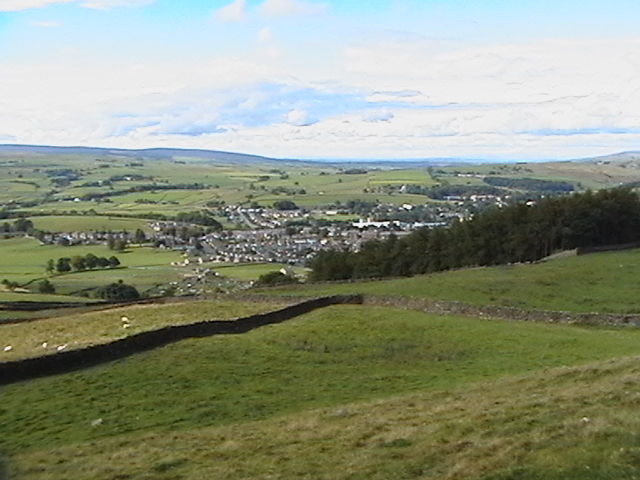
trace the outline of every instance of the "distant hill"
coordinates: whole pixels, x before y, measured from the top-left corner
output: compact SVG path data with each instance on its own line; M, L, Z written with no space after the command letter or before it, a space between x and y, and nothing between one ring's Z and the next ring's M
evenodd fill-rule
M189 158L202 161L221 161L227 163L260 163L281 162L281 160L261 156L219 151L195 149L159 148L143 149L127 149L71 146L71 147L44 146L28 145L10 145L0 145L0 155L32 154L57 155L89 155L102 156L107 155L136 158L156 158L160 159Z
M436 157L432 158L400 159L357 159L351 160L343 159L309 160L273 158L257 155L202 149L162 148L134 149L69 146L70 147L9 144L0 144L0 156L24 154L57 155L76 155L115 156L135 158L160 159L193 159L194 161L234 163L293 163L333 165L337 166L346 164L373 167L396 167L400 165L414 168L432 166L452 166L470 164L522 163L540 163L489 159L453 158ZM605 162L610 163L640 162L640 151L628 151L602 156L567 160L561 163L573 162L578 163L594 162L599 163ZM552 159L542 163L553 163Z
M346 164L373 167L397 167L398 165L414 167L431 166L449 166L474 163L495 163L495 161L457 158L391 159L357 159L353 160L339 159L304 160L287 158L283 159L247 154L213 150L199 149L165 148L133 149L72 146L67 147L11 144L0 144L0 156L33 154L40 155L76 155L115 156L135 158L160 159L188 158L196 161L234 163L274 163L319 164L331 166L338 166Z
M608 155L575 160L576 161L599 162L636 162L640 161L640 151L627 151Z

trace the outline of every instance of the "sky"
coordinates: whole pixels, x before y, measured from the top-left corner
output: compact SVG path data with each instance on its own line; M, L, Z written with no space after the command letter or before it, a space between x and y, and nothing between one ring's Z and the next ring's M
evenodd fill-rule
M396 159L449 158L529 160L580 158L640 149L640 2L634 0L15 0L0 0L0 143L131 148L174 147L231 151L283 158L344 159Z

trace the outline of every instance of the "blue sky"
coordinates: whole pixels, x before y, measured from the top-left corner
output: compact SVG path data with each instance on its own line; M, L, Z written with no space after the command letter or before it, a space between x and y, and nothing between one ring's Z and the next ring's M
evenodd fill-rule
M628 0L519 0L207 0L0 0L0 143L112 146L137 148L161 146L208 148L293 158L403 158L454 157L520 159L574 158L639 148L640 129L640 36L636 23L640 16L640 2Z

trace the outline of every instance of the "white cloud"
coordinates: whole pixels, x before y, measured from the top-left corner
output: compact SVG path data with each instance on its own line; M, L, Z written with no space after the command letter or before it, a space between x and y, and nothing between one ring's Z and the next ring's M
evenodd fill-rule
M327 6L323 4L299 0L265 0L259 7L259 12L268 17L277 17L303 15L312 15L322 13L326 10Z
M48 5L52 4L65 3L69 3L76 0L0 0L0 11L8 12L9 11L17 11L36 8L41 8Z
M80 0L0 0L0 12L20 11L23 10L41 8L54 4L73 3L78 3ZM135 7L142 6L154 3L157 0L85 0L80 2L80 5L86 8L99 9L107 9L115 7Z
M311 118L310 114L306 110L300 109L292 109L287 113L286 118L286 122L291 125L298 126L309 126L317 122L317 120Z
M223 7L218 9L214 12L214 16L218 21L227 22L234 22L243 21L246 17L246 0L235 0L227 5Z
M381 110L376 110L367 113L363 116L363 120L367 122L389 122L396 116L388 109L386 108Z
M325 157L414 158L450 156L520 158L572 158L639 148L640 94L636 80L640 75L640 39L576 41L550 40L517 45L437 47L430 43L392 41L353 46L347 51L343 68L310 72L306 65L271 59L262 52L273 43L271 30L258 31L254 55L240 58L225 57L139 65L69 62L45 64L1 63L0 136L21 143L49 143L148 147L159 145L233 150L283 157Z

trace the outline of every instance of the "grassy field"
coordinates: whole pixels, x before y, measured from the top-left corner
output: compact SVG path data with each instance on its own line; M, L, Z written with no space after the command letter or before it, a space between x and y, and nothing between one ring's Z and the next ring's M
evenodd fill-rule
M159 266L142 266L90 271L79 272L57 276L51 279L58 292L63 293L77 294L85 290L117 282L121 280L136 287L141 292L145 291L159 285L165 285L173 281L178 281L183 277L185 270L178 267L172 267L168 265L163 265Z
M568 257L542 263L467 269L399 279L335 284L306 285L298 287L286 287L264 290L268 293L290 295L325 295L345 293L361 293L465 302L478 305L491 304L531 309L585 312L640 313L640 298L636 293L640 287L640 279L637 274L640 264L640 250L600 253L577 257Z
M148 220L132 218L125 218L98 216L87 215L85 216L36 216L29 219L33 221L35 228L46 231L53 232L88 231L134 231L139 228L149 232Z
M231 426L198 428L164 434L155 432L95 440L56 448L25 451L14 457L16 477L30 480L51 479L105 480L117 478L142 479L184 479L221 478L232 480L256 479L379 480L397 479L478 480L597 480L638 478L638 466L640 421L637 414L640 370L637 357L580 367L545 370L544 376L534 374L480 383L447 393L421 393L368 403L350 404Z
M83 303L93 301L85 297L80 297L65 295L31 293L22 293L7 291L0 291L0 302L20 302L24 301L39 302L79 302Z
M63 257L83 256L90 253L100 256L117 256L124 268L78 272L52 276L51 281L61 293L68 293L105 284L121 279L143 289L159 283L164 283L179 278L182 274L180 269L169 264L182 258L178 252L158 250L148 247L132 247L123 252L115 252L102 245L64 247L55 245L41 245L36 239L18 238L6 240L0 240L0 277L23 284L47 276L45 267L48 260Z
M266 263L261 264L229 265L216 266L214 263L212 267L216 272L223 276L234 279L244 281L256 281L260 276L271 272L278 271L284 266L280 264ZM289 267L298 275L305 276L307 272L307 269L300 267Z
M12 351L0 355L1 361L32 357L54 352L57 346L66 345L69 350L112 341L145 331L171 325L181 325L207 320L225 320L273 310L285 304L281 301L253 303L227 300L191 301L158 305L146 305L130 306L89 313L74 314L70 313L62 317L44 319L26 323L7 325L0 324L0 341L13 347ZM125 315L129 320L129 327L125 328L121 319ZM48 344L46 348L41 347L44 342Z
M595 412L605 407L592 397L591 384L601 382L595 392L612 403L621 398L606 388L601 368L545 370L640 353L639 332L442 317L387 308L344 306L314 312L284 324L259 329L248 334L186 341L85 371L3 387L0 449L14 461L22 479L95 478L175 478L178 467L180 478L197 478L208 469L228 469L230 478L306 478L342 478L334 463L323 461L342 449L340 457L353 470L343 478L415 478L406 470L418 460L428 465L450 452L442 467L459 457L455 455L474 449L488 461L521 463L507 451L495 456L493 436L519 444L532 428L561 444L571 441L553 434L581 425L581 417L593 415L593 428L605 426ZM260 453L231 472L242 445L253 445ZM591 456L582 457L590 464L603 456L595 448L609 442L609 437L593 438ZM632 372L618 382L633 393L638 391L636 364ZM569 382L581 383L581 403L572 402L575 392L562 389ZM543 376L497 382L499 378L545 371ZM558 408L551 400L556 397L572 404ZM420 456L426 441L433 451L429 456ZM82 462L73 455L63 456L73 448L81 453ZM344 434L334 441L328 437L339 428ZM302 427L313 425L313 418L325 425L319 429ZM371 406L345 403L381 400ZM213 439L193 448L205 435ZM529 438L544 445L542 435ZM523 443L521 454L532 454ZM325 412L302 412L321 407ZM402 452L411 452L419 457L409 458ZM275 444L266 440L273 431ZM555 397L543 391L556 389ZM376 448L384 456L376 460Z

